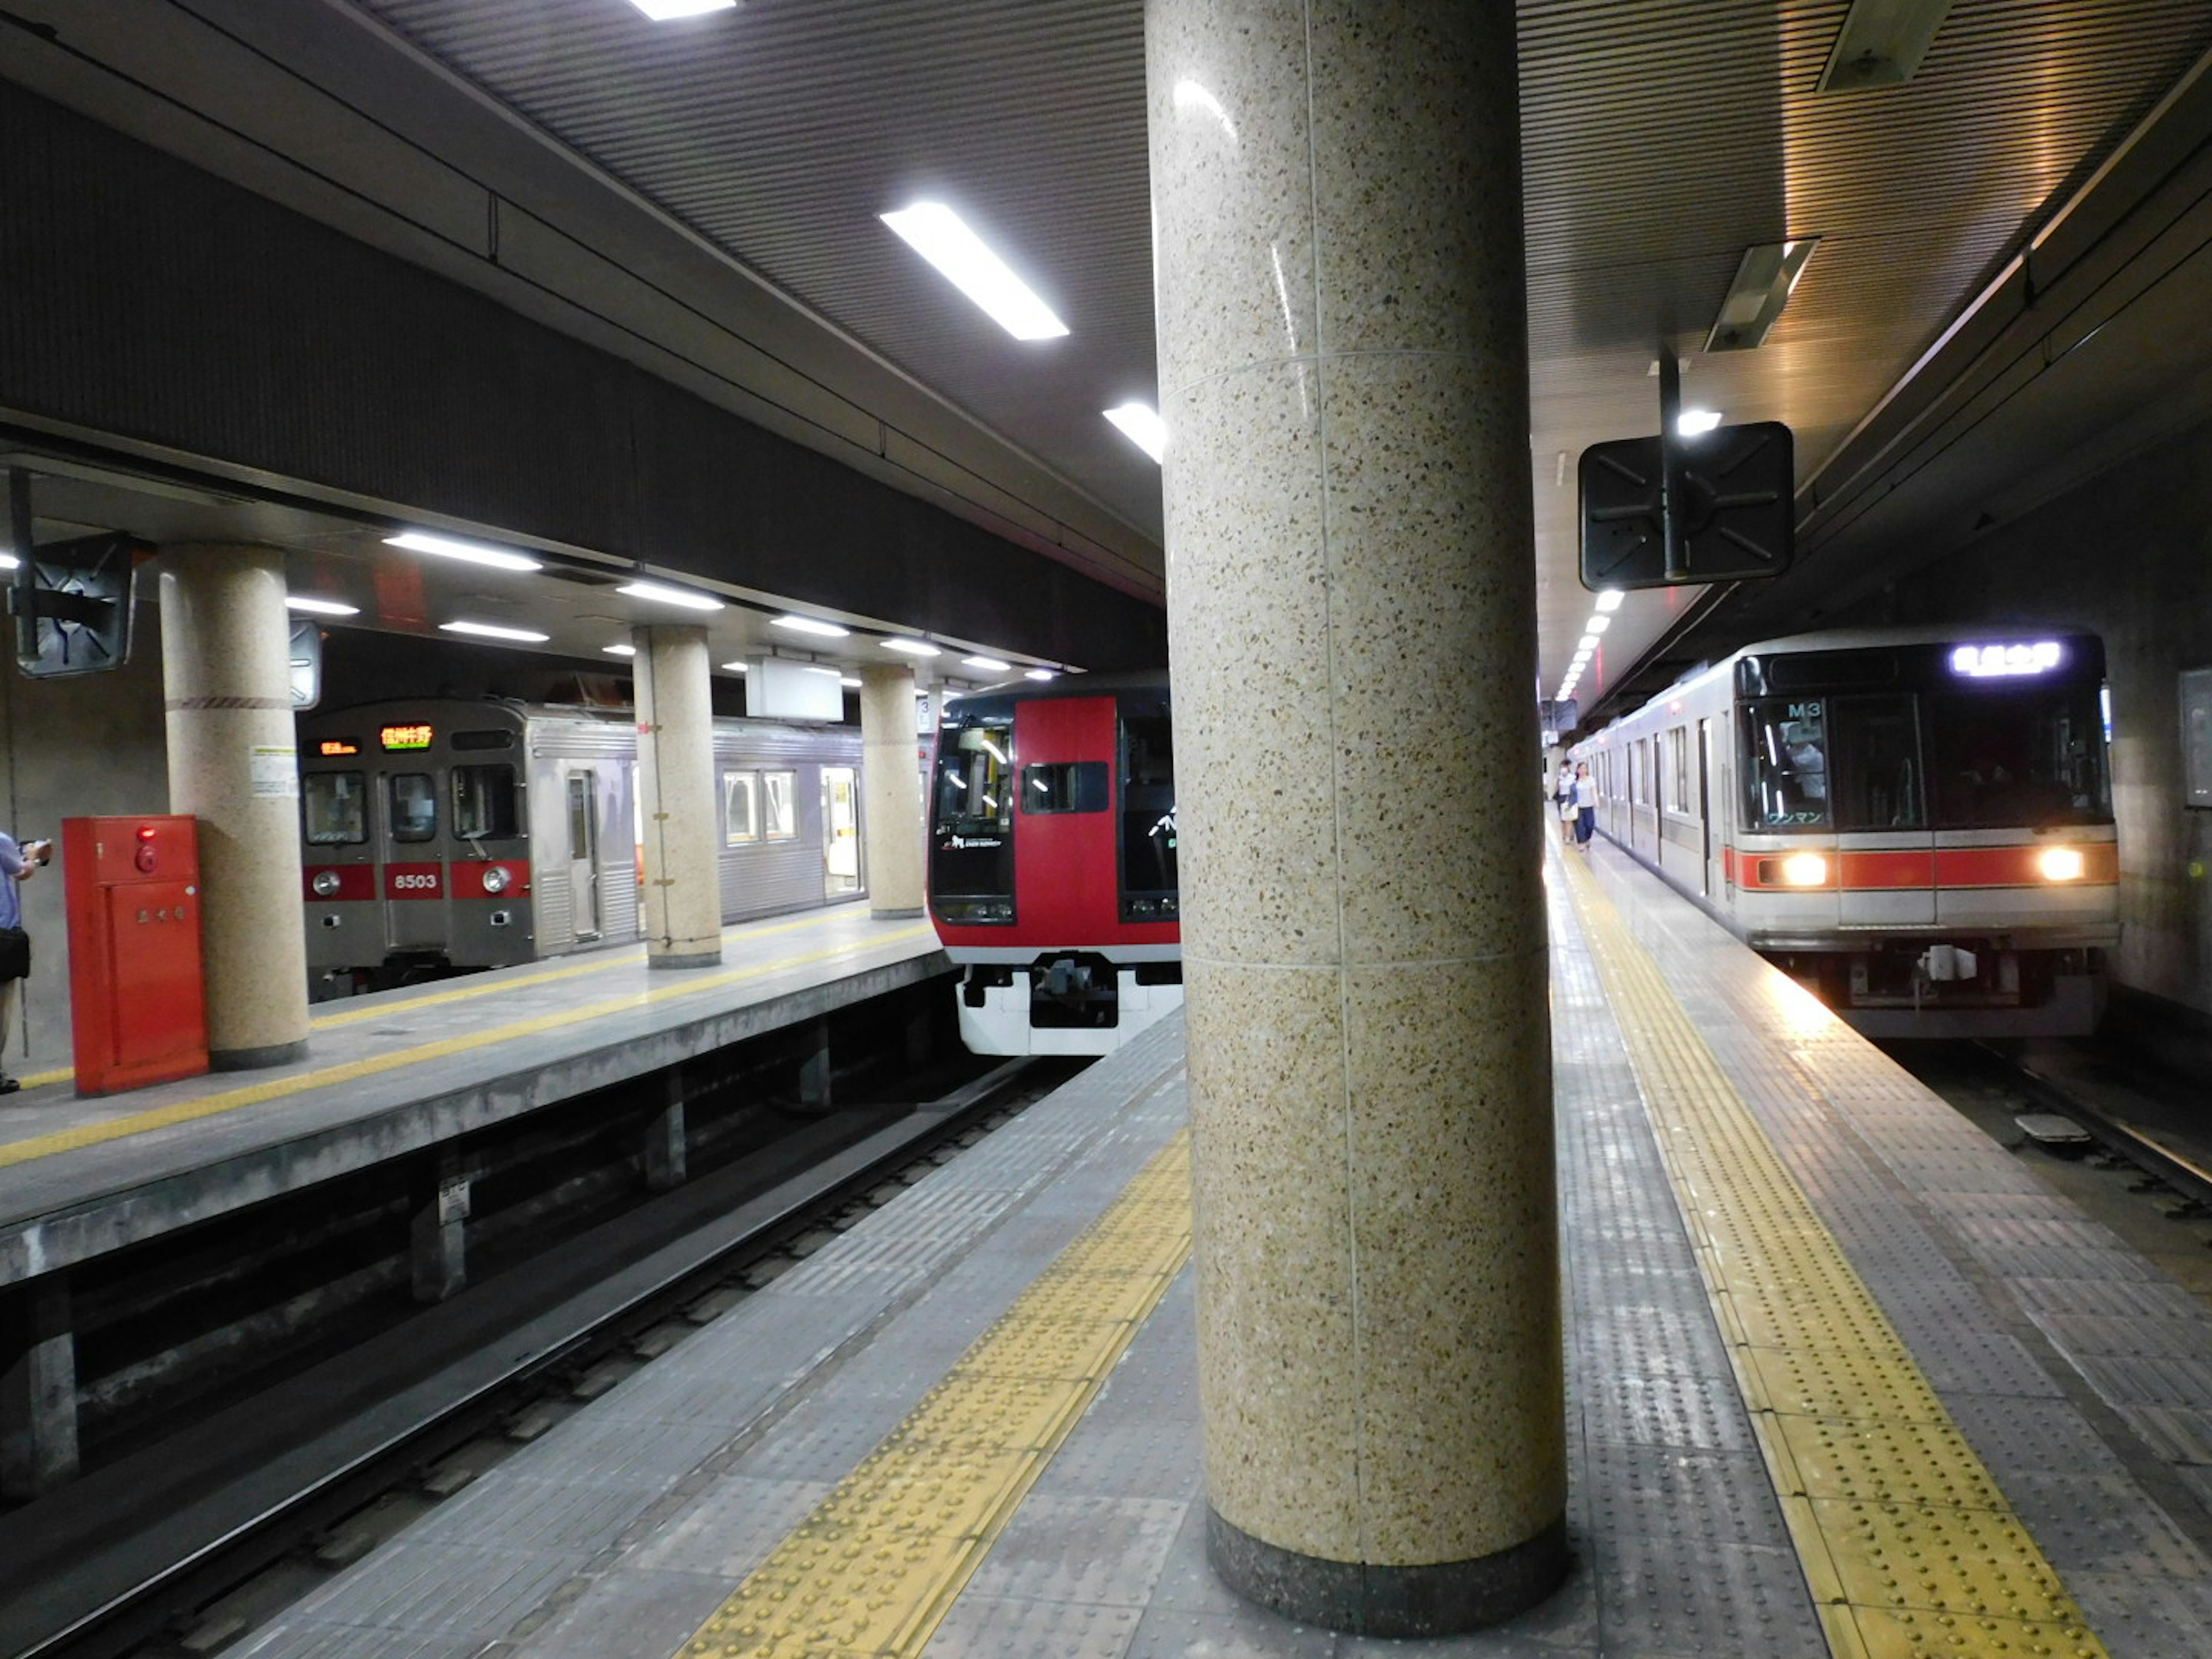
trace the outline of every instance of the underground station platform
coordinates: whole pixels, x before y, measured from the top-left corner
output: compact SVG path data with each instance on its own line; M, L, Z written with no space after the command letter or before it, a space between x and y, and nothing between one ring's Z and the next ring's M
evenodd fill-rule
M2212 1318L2193 1296L1684 902L1601 847L1587 860L1554 853L1549 872L1571 1486L1570 1577L1553 1597L1507 1626L1449 1640L1395 1643L1291 1625L1223 1588L1205 1562L1181 1017L1133 1039L507 1459L228 1650L262 1659L725 1656L1066 1656L1071 1659L1442 1654L1690 1659L1690 1656L2203 1655L2212 1638Z

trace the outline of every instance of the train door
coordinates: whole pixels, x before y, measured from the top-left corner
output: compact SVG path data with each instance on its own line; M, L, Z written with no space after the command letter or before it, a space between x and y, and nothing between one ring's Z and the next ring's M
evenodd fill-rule
M567 871L570 896L574 942L595 942L604 935L603 900L599 865L599 833L597 770L590 767L572 765L563 768Z
M857 892L860 886L859 815L855 771L850 767L823 767L821 771L822 813L825 873L824 895L830 901Z
M1838 833L1840 919L1845 926L1926 926L1935 923L1934 836L1929 826L1914 698L1905 694L1832 698L1829 773L1833 823Z
M1713 763L1712 721L1708 716L1698 722L1697 775L1697 799L1700 823L1701 866L1701 891L1710 897L1719 884L1719 842L1715 826L1718 801Z
M383 894L387 947L393 953L443 951L448 938L446 867L440 841L440 776L425 756L418 770L393 770L384 773Z

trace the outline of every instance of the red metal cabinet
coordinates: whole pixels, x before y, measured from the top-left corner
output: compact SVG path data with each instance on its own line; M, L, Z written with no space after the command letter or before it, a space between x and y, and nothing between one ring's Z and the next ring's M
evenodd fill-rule
M76 1092L98 1095L198 1074L208 1070L196 823L191 816L76 817L64 821L62 850L67 903Z

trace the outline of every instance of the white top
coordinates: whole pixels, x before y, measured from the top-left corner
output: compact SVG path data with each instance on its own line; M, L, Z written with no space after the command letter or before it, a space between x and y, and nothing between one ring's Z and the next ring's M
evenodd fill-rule
M1574 801L1577 809L1595 807L1598 799L1596 785L1594 777L1585 775L1576 778L1574 787Z

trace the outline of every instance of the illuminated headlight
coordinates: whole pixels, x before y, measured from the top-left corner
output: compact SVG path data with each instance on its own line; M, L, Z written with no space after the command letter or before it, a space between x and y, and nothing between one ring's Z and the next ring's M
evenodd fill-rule
M2037 860L2038 868L2044 879L2052 882L2068 882L2080 879L2084 872L2084 860L2081 851L2069 848L2051 848L2041 851Z
M1823 885L1828 880L1829 867L1827 860L1822 854L1808 852L1799 852L1783 860L1781 869L1782 879L1786 885L1808 888Z
M503 866L494 865L484 870L482 878L483 890L488 894L496 895L504 891L510 884L509 873Z
M312 880L312 890L316 896L327 898L336 894L341 886L341 878L336 871L325 870L316 872Z

